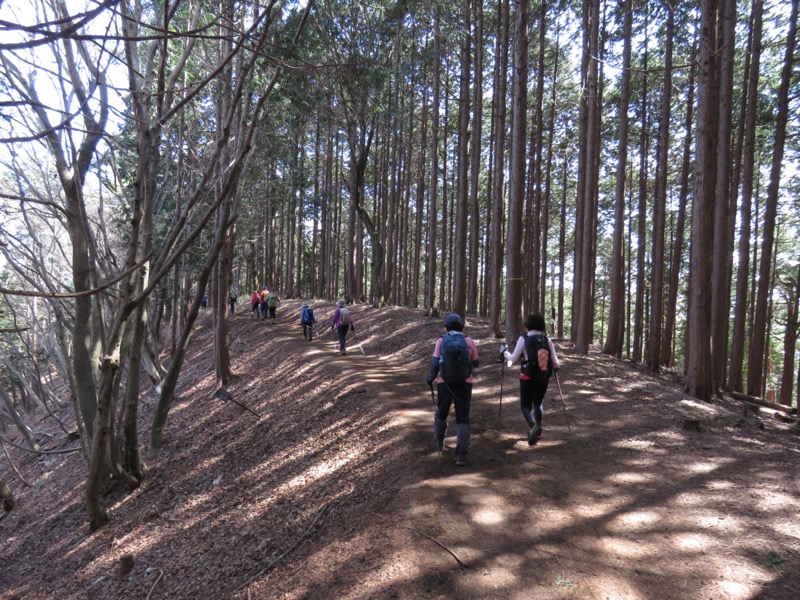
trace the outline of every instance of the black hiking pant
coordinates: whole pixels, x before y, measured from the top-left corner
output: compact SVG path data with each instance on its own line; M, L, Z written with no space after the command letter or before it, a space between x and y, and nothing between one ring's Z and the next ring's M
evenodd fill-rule
M338 336L339 344L339 351L343 353L346 349L346 336L350 328L349 322L344 324L340 324L337 328L336 327Z
M451 405L455 404L455 411L456 423L460 425L470 425L470 407L473 383L449 384L441 383L437 383L437 405L436 418L443 421L447 419L450 411Z
M542 405L545 394L548 387L549 380L539 381L520 379L520 408L530 428L534 423L534 420L541 428L543 415Z

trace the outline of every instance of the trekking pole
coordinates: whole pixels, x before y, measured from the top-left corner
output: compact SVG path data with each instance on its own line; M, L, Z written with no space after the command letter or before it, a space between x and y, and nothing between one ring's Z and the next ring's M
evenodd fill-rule
M365 356L365 352L363 348L363 347L357 337L356 333L354 329L351 329L353 336L354 339L359 346L363 356L364 354Z
M498 423L501 423L502 407L503 391L504 379L504 375L505 361L501 355L501 376L500 397L499 404Z
M432 402L432 409L434 417L434 437L436 430L436 406L434 393L433 389L433 385L431 382L430 387ZM438 445L438 440L435 436L434 441L436 445L438 457L438 466L441 474L442 462L442 448Z
M559 392L560 399L562 404L563 412L566 424L567 424L569 433L572 434L570 424L568 419L566 407L563 398L560 382L557 371L555 371L555 375L558 388Z

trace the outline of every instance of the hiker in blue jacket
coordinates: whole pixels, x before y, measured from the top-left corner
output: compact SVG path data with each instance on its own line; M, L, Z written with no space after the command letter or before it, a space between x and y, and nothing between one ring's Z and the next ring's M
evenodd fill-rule
M451 405L455 403L455 411L457 428L456 435L455 464L459 466L466 465L470 441L470 408L474 369L479 366L479 358L476 346L472 338L463 335L463 321L457 313L451 313L443 320L447 332L436 341L427 382L431 389L436 381L437 399L437 408L434 421L434 442L437 450L442 451L448 423L448 417Z
M520 405L522 413L528 424L528 445L536 445L543 431L542 426L543 411L542 407L550 376L559 369L559 361L552 341L545 334L545 320L543 314L536 313L527 315L525 322L527 334L519 337L513 352L508 352L508 346L503 344L500 349L504 359L508 361L509 366L521 360L520 385Z
M307 301L302 304L300 323L302 325L304 338L311 341L313 337L313 327L316 321L313 309Z

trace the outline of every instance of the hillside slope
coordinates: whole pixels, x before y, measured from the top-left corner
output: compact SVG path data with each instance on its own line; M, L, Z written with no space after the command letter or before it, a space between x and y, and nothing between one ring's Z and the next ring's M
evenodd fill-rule
M353 308L359 345L352 340L346 356L337 355L329 332L311 342L303 340L297 321L300 302L284 301L276 325L251 320L244 309L235 315L231 337L236 377L229 387L239 405L210 397L214 382L208 314L199 322L166 431L167 445L157 453L144 453L149 475L132 495L116 489L106 498L113 522L90 535L81 503L85 465L76 454L34 458L12 454L31 488L24 488L3 463L3 472L18 498L17 509L0 523L0 597L25 599L216 598L509 598L796 598L800 593L800 486L794 473L799 451L796 426L741 417L735 404L702 404L683 395L678 378L651 374L601 354L575 355L567 342L559 343L564 410L554 381L547 395L543 438L529 448L518 407L516 371L491 360L500 341L484 338L485 320L469 319L466 332L476 339L483 361L473 394L473 440L467 468L452 465L453 437L448 438L441 466L432 447L431 395L424 381L434 340L442 331L441 319L426 318L420 310ZM141 432L145 444L156 396L143 398ZM128 553L135 559L131 573L120 575L119 560ZM330 302L315 305L321 322L333 312ZM685 417L699 419L701 432L681 428ZM60 444L58 428L42 423Z

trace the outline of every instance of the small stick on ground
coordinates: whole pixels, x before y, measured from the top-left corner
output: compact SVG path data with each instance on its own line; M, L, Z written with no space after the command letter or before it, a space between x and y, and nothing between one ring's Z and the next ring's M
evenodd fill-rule
M413 531L432 541L443 549L451 555L464 570L470 568L450 549L445 545L436 539L418 530L413 528L408 528Z
M164 574L163 570L160 570L158 578L156 580L150 590L145 600L149 600L156 586L163 576Z

